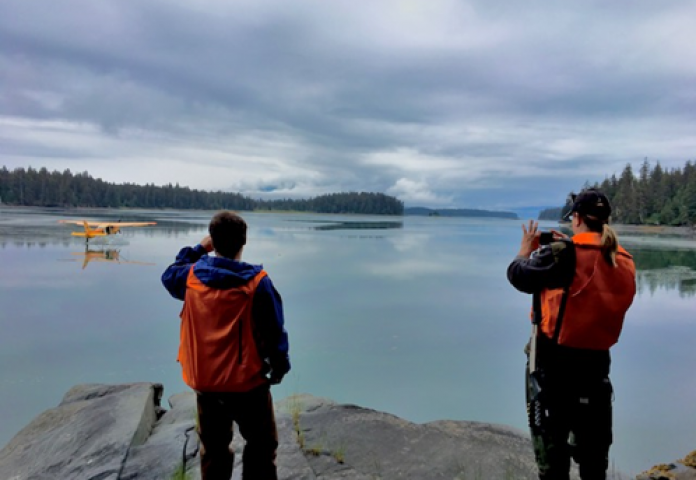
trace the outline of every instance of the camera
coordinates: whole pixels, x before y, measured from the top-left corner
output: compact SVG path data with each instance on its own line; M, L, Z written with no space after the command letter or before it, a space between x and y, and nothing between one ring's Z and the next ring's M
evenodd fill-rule
M551 232L542 232L540 233L539 244L542 245L549 245L553 240L553 233Z

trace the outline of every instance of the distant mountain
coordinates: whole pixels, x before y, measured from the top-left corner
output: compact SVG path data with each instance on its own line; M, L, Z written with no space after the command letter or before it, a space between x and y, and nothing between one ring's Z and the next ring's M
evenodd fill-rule
M461 217L488 217L497 218L518 219L518 215L513 212L492 211L475 209L454 209L450 208L444 209L434 209L423 207L409 207L404 209L404 215L423 216Z

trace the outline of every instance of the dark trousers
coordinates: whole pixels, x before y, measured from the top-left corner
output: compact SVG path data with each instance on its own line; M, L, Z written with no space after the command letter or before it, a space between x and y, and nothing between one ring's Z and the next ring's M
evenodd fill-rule
M540 398L541 404L546 413L543 419L541 427L530 425L534 449L539 472L539 480L569 480L570 458L578 464L581 480L605 480L608 467L609 450L612 443L612 410L613 390L608 377L591 380L564 379L560 381L552 381L548 379L542 383ZM532 391L527 381L527 401L529 406L532 399Z
M201 446L200 451L202 480L229 480L232 475L234 460L234 453L230 445L233 435L233 422L237 424L240 432L246 443L242 454L243 464L242 479L247 480L277 480L275 459L278 445L278 438L271 394L269 385L263 385L248 392L232 393L197 393L198 433Z

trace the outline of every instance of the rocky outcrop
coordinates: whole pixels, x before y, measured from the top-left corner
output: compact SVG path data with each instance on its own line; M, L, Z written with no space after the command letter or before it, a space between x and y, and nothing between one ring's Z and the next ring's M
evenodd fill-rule
M696 451L693 451L684 458L672 463L657 465L651 469L637 476L637 480L696 480Z
M59 406L41 414L15 436L0 453L0 478L14 480L69 479L74 478L115 480L120 478L131 449L145 443L157 418L157 408L162 390L161 384L130 384L126 385L82 385L72 388L64 397Z
M530 480L536 478L536 469L529 439L526 434L505 426L463 421L443 421L415 424L389 414L301 394L278 402L276 409L279 437L278 463L279 477L284 480L347 479L361 480L390 479ZM65 396L59 406L40 415L14 437L0 453L0 478L8 480L77 479L104 480L134 479L199 480L198 447L195 432L195 397L191 392L170 396L168 411L160 407L162 388L160 384L140 383L124 385L82 385L74 387ZM241 455L237 455L234 479L241 479ZM232 444L237 452L243 449L243 441L236 433Z
M511 478L530 479L535 478L536 469L528 436L508 427L470 422L443 421L424 424L415 424L389 414L350 405L339 405L329 400L306 396L296 396L281 402L278 406L283 418L290 420L296 443L301 446L313 474L304 478L345 478L361 480L401 478L406 479L504 479Z

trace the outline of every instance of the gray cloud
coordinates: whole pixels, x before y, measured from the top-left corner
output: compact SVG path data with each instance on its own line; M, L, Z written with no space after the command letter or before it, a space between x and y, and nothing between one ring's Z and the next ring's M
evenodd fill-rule
M533 2L389 1L374 3L250 1L223 2L63 0L59 7L46 0L10 0L0 5L0 158L9 167L30 165L85 170L110 181L175 182L197 188L232 189L259 195L274 188L274 195L301 196L340 190L376 190L394 193L409 203L497 208L559 203L570 190L648 158L680 166L695 152L696 90L696 33L689 23L696 14L694 2Z

